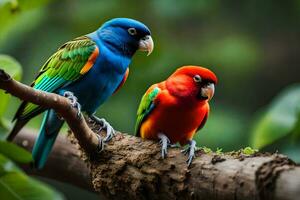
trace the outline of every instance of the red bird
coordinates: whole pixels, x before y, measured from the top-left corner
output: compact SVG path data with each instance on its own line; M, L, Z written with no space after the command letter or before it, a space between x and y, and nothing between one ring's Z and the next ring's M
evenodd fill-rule
M167 147L178 142L182 145L188 144L189 145L187 149L183 151L188 157L187 163L190 165L194 157L196 147L196 143L193 137L197 131L203 127L208 117L209 111L209 100L213 97L215 88L214 86L217 82L217 77L213 72L205 68L198 66L183 66L175 71L167 80L153 85L148 89L142 98L137 112L136 135L146 139L160 140L160 144L162 145L162 158L167 156Z

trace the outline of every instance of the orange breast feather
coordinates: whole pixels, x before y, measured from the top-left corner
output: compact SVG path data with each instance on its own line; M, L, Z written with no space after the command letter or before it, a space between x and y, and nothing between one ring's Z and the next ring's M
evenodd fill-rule
M183 145L187 143L187 141L192 139L194 135L198 128L207 117L209 110L209 106L207 102L180 103L165 90L157 97L158 104L153 110L142 124L140 131L142 138L153 139L158 139L158 133L163 133L170 139L173 144L178 142Z

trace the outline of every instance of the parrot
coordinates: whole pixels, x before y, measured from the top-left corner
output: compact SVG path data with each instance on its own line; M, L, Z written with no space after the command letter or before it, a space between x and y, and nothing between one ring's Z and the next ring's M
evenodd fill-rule
M210 109L209 102L213 97L215 90L215 84L217 84L217 77L213 72L206 68L198 66L187 65L179 68L170 76L164 81L151 85L142 98L137 111L137 117L135 129L135 135L144 139L149 139L159 141L161 148L161 157L164 159L167 155L167 148L174 146L178 143L181 145L188 145L188 147L182 151L184 154L188 154L187 164L190 166L195 156L196 146L196 142L193 138L197 131L201 129L207 121Z
M78 109L78 115L81 116L81 111L85 113L94 123L101 125L102 129L106 129L106 136L103 140L98 136L100 149L103 150L103 144L109 141L115 134L113 127L103 118L98 118L95 114L96 110L125 83L129 73L129 66L136 51L146 51L148 56L153 52L154 44L150 30L145 24L136 20L128 18L114 18L104 23L94 32L78 37L63 44L44 64L33 82L30 86L35 89L58 94L67 98L70 100L70 105ZM12 141L17 134L29 120L41 113L45 112L39 133L32 151L33 161L34 166L38 169L43 168L61 127L63 126L64 121L53 109L49 109L25 101L22 102L13 119L16 122L12 130L7 138L8 141Z

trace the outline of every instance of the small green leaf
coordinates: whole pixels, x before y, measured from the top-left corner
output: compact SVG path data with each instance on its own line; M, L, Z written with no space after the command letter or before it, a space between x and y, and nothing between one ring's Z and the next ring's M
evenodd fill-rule
M246 155L252 155L257 152L259 151L257 149L253 149L250 147L246 147L240 151L242 152L242 153Z
M9 56L0 54L0 69L3 69L15 79L18 80L20 80L22 72L22 69L20 64L13 58ZM6 94L5 93L3 90L0 90L0 127L6 129L7 127L3 118L3 116L7 107L10 97L10 95Z
M1 133L1 128L5 130L8 130L9 128L9 124L8 120L7 120L4 118L0 118L0 135Z
M48 186L27 176L22 170L17 167L14 163L4 156L0 154L0 195L1 199L10 200L37 200L41 199L52 200L60 200L64 198L57 192Z
M0 69L2 69L4 70L11 76L15 79L18 80L20 80L22 71L22 68L20 64L17 60L10 56L6 55L0 54Z
M217 148L216 153L216 154L221 155L223 152L222 153L223 149L221 148Z
M0 153L7 157L8 158L14 161L22 163L28 163L32 161L32 157L31 153L30 153L24 149L12 143L4 141L0 141Z
M18 200L41 200L39 199L48 200L60 200L64 198L60 195L60 194L49 187L36 180L32 179L24 174L19 172L11 172L13 173L8 173L0 177L0 193L1 199Z
M300 135L300 112L298 112L297 119L297 121L294 126L292 133L292 139L295 141L299 141Z
M204 146L203 148L202 146L203 151L208 154L209 153L211 153L213 151L209 148Z
M290 87L285 90L281 93L275 99L271 104L266 112L256 125L252 134L252 146L259 149L271 144L296 131L299 135L300 133L297 124L298 124L300 108L300 85L296 85L291 87Z
M16 166L13 162L4 156L0 154L0 177L5 174L11 172L22 172L22 170Z

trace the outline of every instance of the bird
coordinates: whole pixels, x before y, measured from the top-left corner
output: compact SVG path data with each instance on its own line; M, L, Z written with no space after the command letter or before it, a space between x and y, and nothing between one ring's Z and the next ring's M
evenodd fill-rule
M167 151L168 147L176 145L178 143L181 145L189 145L186 149L181 152L188 154L187 164L190 166L195 156L196 146L196 142L193 138L197 131L201 129L207 121L210 109L209 102L213 97L215 90L215 84L217 84L217 77L211 70L199 66L187 65L179 68L170 76L164 81L154 84L148 88L142 98L137 111L137 118L135 128L135 135L144 139L159 140L161 147L161 157L164 158L167 156Z
M103 141L99 137L99 144L103 147L102 142L108 142L115 134L113 127L103 118L98 118L95 114L96 110L125 83L129 73L129 66L135 53L139 50L148 52L147 56L153 52L154 45L150 30L146 25L139 21L128 18L114 18L104 23L94 32L78 37L63 44L45 63L42 67L31 86L35 89L58 94L69 99L72 106L78 109L79 116L83 112L93 121L106 130L107 134ZM48 109L38 105L23 101L12 120L16 122L7 139L8 141L12 141L17 134L29 120L41 113L45 112L38 136L33 148L32 153L35 167L39 169L43 168L61 127L63 126L64 122L53 109Z

